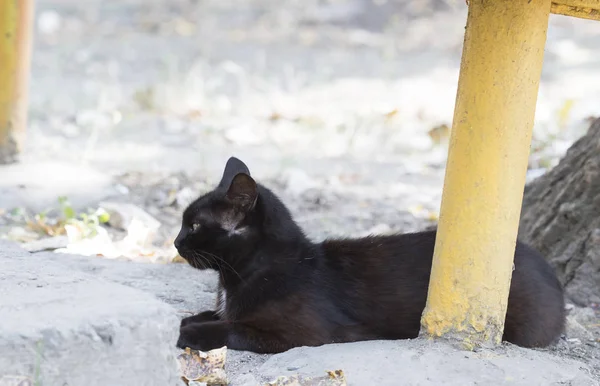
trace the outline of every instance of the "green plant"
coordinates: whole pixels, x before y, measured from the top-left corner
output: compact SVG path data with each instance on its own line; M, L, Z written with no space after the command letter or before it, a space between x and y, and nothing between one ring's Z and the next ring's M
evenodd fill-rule
M65 234L66 230L65 226L69 225L77 228L84 238L95 236L98 232L98 227L102 224L107 223L110 219L110 215L102 208L90 209L86 212L77 213L66 196L62 196L58 198L59 207L57 216L50 215L57 210L49 209L31 216L21 208L13 214L22 217L29 228L37 232L52 236L56 236Z
M40 386L42 385L41 378L41 364L43 353L43 342L44 341L40 340L37 342L36 353L36 362L35 367L34 382L34 386Z

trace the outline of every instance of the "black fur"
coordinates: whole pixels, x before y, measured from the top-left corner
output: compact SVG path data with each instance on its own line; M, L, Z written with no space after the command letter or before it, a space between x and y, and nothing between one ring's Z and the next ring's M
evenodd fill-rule
M268 189L254 182L244 162L232 157L228 162L221 182L215 190L200 197L185 210L181 230L175 242L178 252L195 268L217 270L220 275L220 293L216 311L207 311L182 320L177 347L209 350L226 345L232 349L268 353L281 352L297 346L315 346L328 343L380 339L416 338L420 328L420 319L426 300L436 231L389 236L374 236L358 239L327 240L319 244L309 241L282 202ZM504 335L504 340L526 347L542 347L551 344L562 332L565 318L563 292L553 271L540 254L519 242L516 248Z

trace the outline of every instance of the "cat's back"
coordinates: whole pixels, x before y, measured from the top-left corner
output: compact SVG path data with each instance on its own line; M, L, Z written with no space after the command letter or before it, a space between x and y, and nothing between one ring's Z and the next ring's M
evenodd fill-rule
M412 304L420 305L424 303L427 290L435 240L435 232L420 232L409 234L382 236L372 236L356 239L342 239L326 240L322 245L325 263L332 276L331 280L346 291L345 295L359 303L370 298L371 307L375 302L383 307L401 304L410 308Z
M361 238L327 239L322 244L324 259L328 267L343 275L384 275L391 272L409 269L411 275L421 270L429 272L431 264L436 235L435 231L381 236L369 236Z
M372 236L356 239L339 239L327 240L322 243L323 257L323 270L327 272L323 285L328 286L328 292L335 297L334 303L343 306L343 312L349 315L361 325L368 326L369 331L375 332L375 337L395 339L415 337L419 329L420 315L425 305L435 241L435 232L421 232L409 234L382 236Z

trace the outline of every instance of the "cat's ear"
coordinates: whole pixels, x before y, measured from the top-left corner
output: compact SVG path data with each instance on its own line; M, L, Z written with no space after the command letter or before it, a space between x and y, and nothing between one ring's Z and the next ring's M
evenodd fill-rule
M233 178L226 194L226 198L233 204L239 208L246 211L253 209L258 196L258 191L256 182L246 173L238 173Z
M250 172L247 166L239 159L234 157L230 157L226 164L224 172L221 180L219 184L220 188L226 189L231 186L232 183L235 176L241 173L245 174L250 176Z

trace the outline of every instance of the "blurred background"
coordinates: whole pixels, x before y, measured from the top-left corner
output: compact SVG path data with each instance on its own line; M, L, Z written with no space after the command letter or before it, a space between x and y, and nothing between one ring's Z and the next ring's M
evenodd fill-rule
M311 237L414 231L435 223L437 219L467 11L464 0L125 0L114 1L37 0L35 13L29 125L21 163L2 167L0 186L0 234L34 251L46 249L165 263L177 258L171 244L179 226L181 212L189 202L219 181L226 159L233 154L247 163L254 177L279 193ZM591 117L600 114L600 22L551 15L528 177L532 179L557 163L565 150L587 130Z

